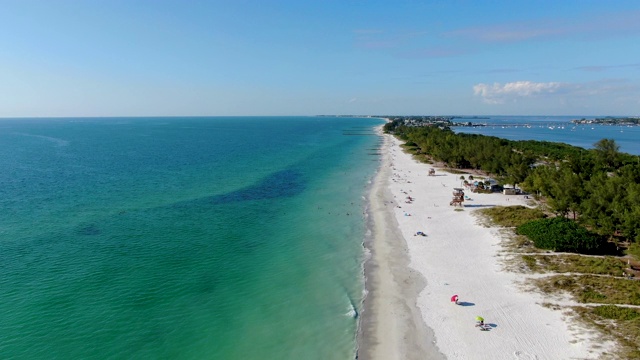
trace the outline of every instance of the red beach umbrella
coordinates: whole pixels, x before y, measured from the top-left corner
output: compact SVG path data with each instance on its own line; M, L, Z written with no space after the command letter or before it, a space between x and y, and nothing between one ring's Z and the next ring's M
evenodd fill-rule
M458 299L458 295L453 295L451 298L451 302L456 302Z

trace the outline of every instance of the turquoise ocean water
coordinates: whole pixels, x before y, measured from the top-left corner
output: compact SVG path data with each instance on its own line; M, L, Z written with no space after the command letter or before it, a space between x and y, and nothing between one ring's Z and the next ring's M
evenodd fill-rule
M366 235L364 194L379 163L375 151L380 139L372 133L373 127L384 123L379 119L301 117L267 118L217 118L3 119L0 126L0 358L25 359L341 359L354 358L357 315L363 296L363 241Z
M453 131L493 136L514 140L535 140L567 143L576 146L587 148L593 148L593 144L604 138L614 139L620 147L620 151L640 156L640 126L581 125L574 125L569 122L574 119L594 119L594 116L490 116L482 119L458 119L454 121L469 121L473 123L485 123L489 126L481 127L455 127ZM520 123L520 126L508 126Z

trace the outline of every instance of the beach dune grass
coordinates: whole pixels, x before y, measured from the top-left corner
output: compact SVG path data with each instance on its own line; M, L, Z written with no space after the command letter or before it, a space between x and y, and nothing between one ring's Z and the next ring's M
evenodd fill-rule
M516 227L533 220L542 219L546 217L545 213L541 210L536 208L530 208L520 205L516 206L499 206L478 210L489 218L494 224L505 227Z
M640 282L619 277L591 275L554 275L552 276L533 280L536 285L545 293L555 293L559 291L565 291L573 295L577 301L582 303L617 304L640 305Z
M640 317L640 311L630 308L619 307L614 305L605 305L593 308L593 312L597 315L608 319L625 321L623 320L632 320Z
M571 254L541 254L537 255L523 255L523 259L531 269L532 265L539 270L556 273L575 273L620 276L622 275L626 267L625 263L619 258L608 256L601 257L591 256L583 256Z
M524 255L523 254L522 259L525 263L528 269L529 269L532 271L536 271L538 270L538 266L536 257L529 255Z
M604 333L615 338L618 345L616 352L617 358L628 359L639 359L640 357L640 326L640 310L636 309L626 308L613 305L604 305L593 307L573 307L574 311L579 314L582 320L589 323L598 328Z

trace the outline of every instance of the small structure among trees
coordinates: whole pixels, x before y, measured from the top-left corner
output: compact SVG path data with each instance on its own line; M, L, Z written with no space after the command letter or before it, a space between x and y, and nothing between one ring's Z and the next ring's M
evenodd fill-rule
M453 197L452 201L450 202L450 206L453 206L458 205L462 207L463 206L464 198L464 193L462 188L454 188Z

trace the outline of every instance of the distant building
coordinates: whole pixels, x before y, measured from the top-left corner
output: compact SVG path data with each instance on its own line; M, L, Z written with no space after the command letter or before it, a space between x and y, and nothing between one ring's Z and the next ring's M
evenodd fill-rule
M503 190L503 194L506 195L516 195L520 193L520 189L511 185L504 185Z

